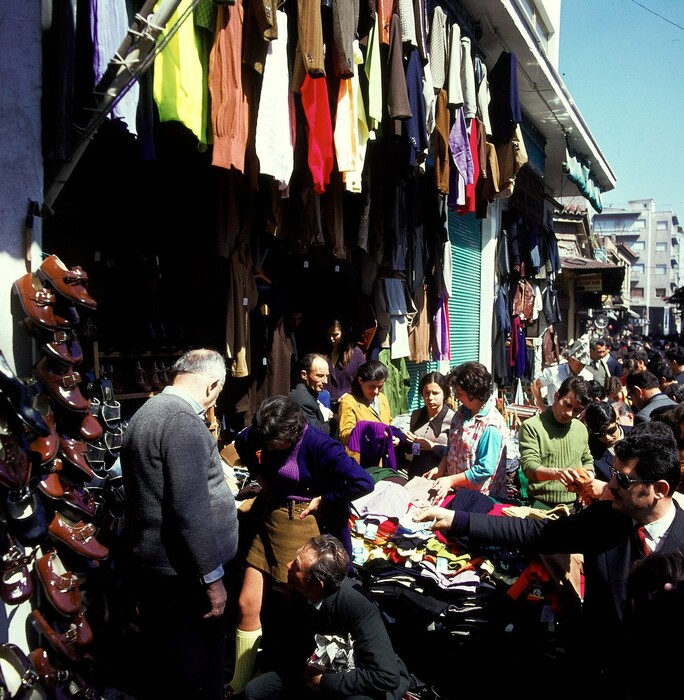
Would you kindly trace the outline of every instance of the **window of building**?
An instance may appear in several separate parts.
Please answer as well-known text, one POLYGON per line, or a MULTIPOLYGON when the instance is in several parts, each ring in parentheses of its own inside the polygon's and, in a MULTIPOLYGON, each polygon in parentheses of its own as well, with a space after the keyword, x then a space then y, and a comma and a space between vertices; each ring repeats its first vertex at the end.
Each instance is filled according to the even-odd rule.
POLYGON ((667 252, 668 250, 668 243, 666 242, 657 242, 655 248, 656 252, 667 252))
POLYGON ((633 273, 641 275, 645 273, 645 267, 643 263, 637 263, 632 265, 632 269, 633 273))
POLYGON ((634 299, 643 299, 644 297, 644 289, 642 288, 635 288, 631 289, 631 298, 634 299))
POLYGON ((646 227, 646 223, 645 219, 635 219, 633 228, 636 229, 645 229, 646 227))
POLYGON ((636 241, 631 245, 631 249, 636 252, 643 251, 645 250, 645 241, 636 241))
POLYGON ((595 230, 599 233, 612 231, 616 229, 616 223, 614 219, 608 218, 603 218, 599 219, 597 216, 594 221, 594 226, 595 230))
POLYGON ((664 288, 657 288, 656 287, 655 292, 656 297, 660 298, 664 298, 666 295, 666 289, 664 288))
POLYGON ((656 222, 656 230, 662 231, 663 230, 668 230, 669 228, 669 222, 666 220, 661 220, 656 222))
POLYGON ((547 50, 548 48, 548 42, 550 37, 550 33, 534 1, 532 0, 522 0, 521 3, 535 31, 543 42, 547 50))
POLYGON ((658 275, 663 275, 667 274, 667 267, 664 265, 656 265, 655 268, 655 274, 658 275))

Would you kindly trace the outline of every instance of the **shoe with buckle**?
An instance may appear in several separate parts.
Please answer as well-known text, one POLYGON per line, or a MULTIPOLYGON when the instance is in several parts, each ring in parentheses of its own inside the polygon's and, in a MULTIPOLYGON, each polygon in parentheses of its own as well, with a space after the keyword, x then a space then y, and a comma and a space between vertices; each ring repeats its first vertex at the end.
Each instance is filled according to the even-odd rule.
POLYGON ((89 456, 89 446, 84 441, 64 436, 59 436, 59 453, 68 463, 78 468, 84 474, 90 478, 94 477, 94 472, 90 465, 89 456))
POLYGON ((36 633, 44 637, 50 645, 53 650, 62 658, 67 661, 78 665, 82 660, 80 650, 76 647, 77 631, 76 626, 69 623, 56 623, 54 627, 52 626, 38 609, 34 609, 28 616, 28 620, 36 633))
POLYGON ((73 572, 67 571, 56 551, 53 549, 35 561, 34 567, 38 578, 48 599, 57 612, 67 617, 75 617, 81 610, 81 597, 78 578, 73 572))
POLYGON ((83 353, 81 345, 74 332, 69 329, 51 329, 43 327, 29 317, 24 318, 24 324, 29 334, 35 338, 47 355, 65 365, 72 366, 80 364, 83 359, 83 353))
POLYGON ((70 328, 69 320, 55 312, 56 297, 52 290, 44 286, 36 274, 28 273, 14 282, 11 292, 18 301, 24 316, 28 316, 31 320, 43 328, 51 330, 66 329, 70 328))
POLYGON ((85 285, 88 281, 88 275, 79 265, 70 269, 55 255, 49 255, 42 263, 36 272, 41 281, 48 284, 57 292, 68 299, 93 310, 97 309, 97 303, 88 292, 85 285))
POLYGON ((73 411, 89 412, 90 403, 83 395, 79 387, 81 376, 70 367, 58 369, 50 366, 46 355, 35 366, 36 377, 41 381, 48 392, 58 403, 73 411))
POLYGON ((2 574, 0 581, 0 594, 7 605, 19 605, 32 597, 33 593, 33 582, 28 568, 31 564, 33 559, 33 553, 26 553, 18 542, 9 532, 5 531, 2 538, 3 542, 3 553, 0 559, 0 570, 2 574))
POLYGON ((84 487, 71 481, 58 470, 42 475, 39 484, 39 489, 45 496, 53 501, 56 509, 68 518, 77 521, 85 518, 89 520, 93 519, 98 515, 99 505, 93 495, 84 487))
POLYGON ((37 435, 46 436, 50 434, 50 429, 43 417, 34 404, 34 400, 40 389, 35 380, 23 381, 13 373, 2 351, 0 349, 0 388, 2 395, 7 401, 19 419, 37 435))
POLYGON ((47 515, 43 502, 36 493, 38 479, 31 479, 29 485, 23 489, 9 490, 6 499, 5 508, 8 519, 8 527, 11 533, 25 546, 35 546, 43 542, 48 532, 47 515))
POLYGON ((46 700, 47 695, 40 682, 39 677, 29 659, 20 647, 12 643, 2 643, 0 647, 0 676, 3 680, 8 694, 3 696, 15 700, 46 700))
POLYGON ((53 519, 48 528, 48 534, 54 539, 66 545, 79 554, 90 559, 101 560, 107 558, 109 554, 108 548, 101 544, 95 537, 97 529, 93 523, 83 521, 71 522, 59 513, 55 513, 53 519))
POLYGON ((77 672, 72 669, 57 668, 53 666, 46 651, 39 647, 29 652, 29 658, 51 700, 65 700, 69 699, 88 700, 100 700, 101 697, 98 692, 83 679, 77 672))

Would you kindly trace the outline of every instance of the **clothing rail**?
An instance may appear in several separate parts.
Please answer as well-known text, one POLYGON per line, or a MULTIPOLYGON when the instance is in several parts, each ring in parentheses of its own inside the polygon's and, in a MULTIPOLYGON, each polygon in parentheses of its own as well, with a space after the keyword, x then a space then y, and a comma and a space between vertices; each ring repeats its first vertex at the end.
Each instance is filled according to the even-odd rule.
POLYGON ((160 0, 158 9, 153 13, 157 0, 146 0, 130 26, 127 34, 100 81, 93 90, 95 106, 90 109, 93 113, 90 119, 84 127, 73 126, 81 134, 70 160, 62 165, 48 182, 45 191, 45 205, 49 211, 99 128, 114 107, 130 88, 149 68, 158 54, 201 0, 193 0, 177 23, 171 26, 158 44, 157 39, 164 31, 169 20, 180 4, 182 0, 160 0))

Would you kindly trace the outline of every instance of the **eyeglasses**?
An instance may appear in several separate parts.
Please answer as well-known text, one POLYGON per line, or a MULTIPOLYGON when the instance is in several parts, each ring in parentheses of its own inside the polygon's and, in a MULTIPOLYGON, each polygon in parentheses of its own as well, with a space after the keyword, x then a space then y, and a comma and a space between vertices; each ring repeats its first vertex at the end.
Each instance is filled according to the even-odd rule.
POLYGON ((606 429, 600 432, 593 432, 593 435, 598 438, 602 438, 610 435, 611 436, 615 435, 619 428, 618 424, 614 424, 606 429))
POLYGON ((631 485, 639 483, 655 483, 656 480, 652 480, 632 479, 625 474, 618 471, 615 468, 611 467, 609 468, 611 477, 615 479, 619 486, 624 489, 629 489, 631 485))

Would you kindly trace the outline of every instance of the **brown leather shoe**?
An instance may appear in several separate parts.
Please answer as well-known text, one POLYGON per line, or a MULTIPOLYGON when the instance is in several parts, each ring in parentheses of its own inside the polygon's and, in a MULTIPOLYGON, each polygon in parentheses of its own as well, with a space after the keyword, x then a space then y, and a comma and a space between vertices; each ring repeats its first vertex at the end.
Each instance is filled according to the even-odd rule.
POLYGON ((89 463, 87 455, 88 447, 84 441, 72 438, 59 436, 60 453, 67 461, 92 479, 95 475, 89 463))
POLYGON ((107 558, 109 554, 108 548, 98 542, 95 537, 97 529, 94 524, 81 521, 75 523, 68 520, 59 513, 55 513, 53 519, 48 528, 48 534, 56 540, 65 544, 74 551, 88 558, 99 560, 107 558))
POLYGON ((47 355, 65 365, 73 366, 81 363, 83 359, 82 348, 78 339, 74 332, 68 329, 60 329, 56 330, 42 327, 30 317, 26 317, 23 322, 27 330, 38 342, 47 355))
POLYGON ((80 425, 79 432, 80 436, 85 440, 96 440, 102 437, 104 431, 103 427, 97 418, 91 414, 89 412, 83 419, 80 425))
MULTIPOLYGON (((60 470, 56 470, 41 476, 38 486, 40 490, 46 497, 55 501, 55 508, 68 518, 78 521, 83 518, 90 521, 97 515, 99 504, 91 493, 84 487, 71 481, 60 470)), ((62 460, 55 460, 56 463, 62 460)))
POLYGON ((56 418, 46 394, 38 397, 45 402, 46 408, 39 409, 47 426, 51 429, 49 436, 37 436, 30 444, 30 449, 40 455, 41 465, 46 465, 54 460, 59 450, 59 439, 56 430, 56 418))
POLYGON ((68 661, 78 664, 82 660, 80 652, 76 645, 77 631, 76 626, 68 623, 64 625, 58 625, 59 629, 51 626, 43 615, 38 609, 34 609, 28 616, 28 621, 30 622, 36 633, 43 636, 58 655, 68 661))
POLYGON ((50 366, 48 359, 45 355, 34 367, 36 375, 51 396, 62 405, 69 409, 74 411, 89 412, 90 402, 82 394, 79 385, 82 377, 70 367, 57 369, 50 366))
POLYGON ((67 617, 74 617, 81 611, 81 598, 77 576, 72 572, 68 572, 65 568, 56 551, 53 549, 35 561, 34 569, 49 601, 58 612, 67 617))
POLYGON ((29 659, 39 677, 42 684, 46 689, 51 700, 65 700, 69 698, 77 698, 81 700, 100 700, 101 697, 95 689, 91 686, 77 673, 72 669, 55 668, 50 661, 47 653, 43 648, 39 647, 29 653, 29 659))
POLYGON ((97 303, 88 292, 85 285, 88 281, 88 275, 79 265, 70 269, 54 254, 45 259, 36 272, 39 277, 43 282, 48 284, 60 294, 74 302, 92 309, 97 309, 97 303))
POLYGON ((12 291, 18 301, 25 315, 41 327, 54 330, 61 329, 66 329, 70 327, 69 320, 55 313, 55 306, 56 298, 54 293, 44 286, 36 274, 28 273, 14 282, 12 291))

